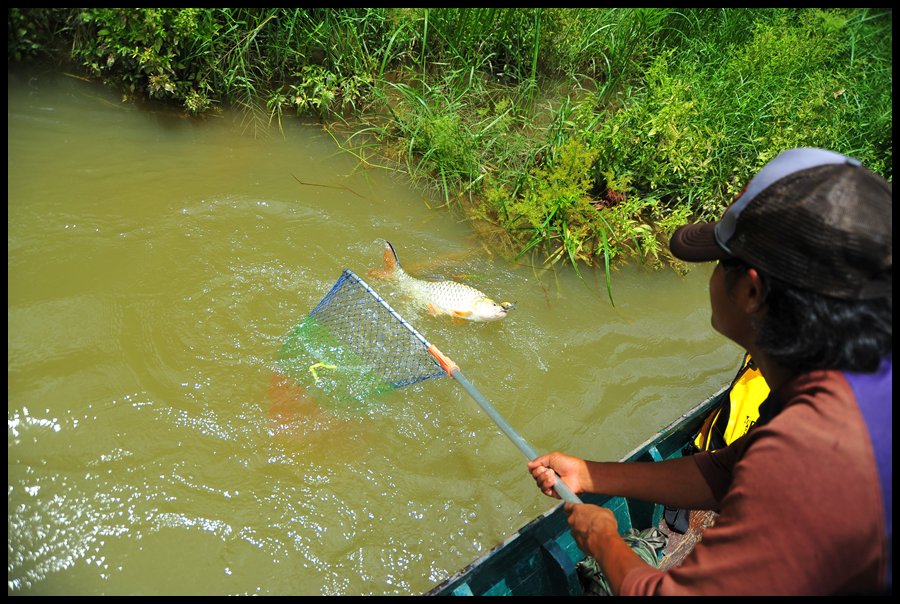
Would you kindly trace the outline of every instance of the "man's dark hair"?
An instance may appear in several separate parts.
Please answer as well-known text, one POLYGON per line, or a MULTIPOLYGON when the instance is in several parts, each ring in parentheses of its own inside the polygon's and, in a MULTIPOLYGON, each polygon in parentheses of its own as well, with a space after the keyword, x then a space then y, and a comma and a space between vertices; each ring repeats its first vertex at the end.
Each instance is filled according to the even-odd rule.
MULTIPOLYGON (((799 371, 830 369, 868 373, 877 370, 881 359, 892 352, 892 295, 870 300, 842 300, 801 289, 757 270, 763 282, 763 296, 766 312, 757 319, 758 343, 778 364, 799 371)), ((740 260, 721 261, 726 271, 726 286, 730 288, 736 273, 745 272, 749 266, 740 260)))

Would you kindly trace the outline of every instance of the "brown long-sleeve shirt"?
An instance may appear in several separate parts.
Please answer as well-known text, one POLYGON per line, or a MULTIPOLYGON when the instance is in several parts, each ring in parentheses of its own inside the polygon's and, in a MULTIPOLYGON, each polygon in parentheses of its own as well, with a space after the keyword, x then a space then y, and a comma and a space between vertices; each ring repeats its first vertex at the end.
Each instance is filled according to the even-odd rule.
POLYGON ((852 374, 823 370, 803 375, 781 388, 777 397, 783 408, 769 423, 757 427, 725 449, 695 454, 694 459, 720 503, 719 516, 681 566, 665 571, 647 568, 633 570, 625 577, 620 593, 627 595, 793 595, 882 593, 890 583, 892 548, 891 491, 891 396, 892 362, 889 358, 878 377, 878 386, 857 385, 852 374))

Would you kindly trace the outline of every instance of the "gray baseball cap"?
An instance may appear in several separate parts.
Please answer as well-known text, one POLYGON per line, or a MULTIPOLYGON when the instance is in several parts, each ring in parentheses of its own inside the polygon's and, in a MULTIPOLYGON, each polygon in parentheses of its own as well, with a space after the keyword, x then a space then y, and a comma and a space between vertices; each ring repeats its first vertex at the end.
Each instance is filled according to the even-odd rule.
POLYGON ((795 148, 783 152, 766 164, 753 178, 717 222, 685 225, 676 230, 670 241, 670 249, 675 257, 688 262, 699 262, 737 258, 773 276, 803 289, 842 299, 872 299, 892 295, 892 184, 864 167, 855 159, 828 150, 813 148, 795 148))

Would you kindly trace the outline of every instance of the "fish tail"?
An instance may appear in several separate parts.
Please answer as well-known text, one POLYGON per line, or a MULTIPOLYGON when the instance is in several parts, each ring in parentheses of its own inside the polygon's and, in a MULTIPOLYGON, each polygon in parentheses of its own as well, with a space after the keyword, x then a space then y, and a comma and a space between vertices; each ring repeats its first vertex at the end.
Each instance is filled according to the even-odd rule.
POLYGON ((377 269, 370 269, 367 274, 372 278, 389 279, 396 278, 402 271, 397 255, 392 245, 386 241, 386 245, 383 254, 383 268, 377 269))
POLYGON ((399 260, 395 250, 391 243, 386 241, 386 245, 383 256, 384 262, 384 272, 388 277, 396 275, 398 271, 402 270, 400 266, 399 260))

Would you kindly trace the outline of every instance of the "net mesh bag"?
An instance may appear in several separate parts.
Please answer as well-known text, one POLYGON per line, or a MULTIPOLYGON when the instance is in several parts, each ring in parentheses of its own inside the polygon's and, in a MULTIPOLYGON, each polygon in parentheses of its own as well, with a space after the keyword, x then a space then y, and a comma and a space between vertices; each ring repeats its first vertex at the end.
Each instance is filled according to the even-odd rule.
POLYGON ((330 291, 287 337, 277 356, 278 372, 304 388, 316 388, 332 400, 364 402, 373 395, 443 375, 443 371, 411 328, 364 282, 349 269, 344 271, 330 291))

